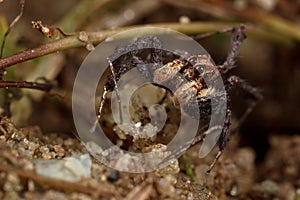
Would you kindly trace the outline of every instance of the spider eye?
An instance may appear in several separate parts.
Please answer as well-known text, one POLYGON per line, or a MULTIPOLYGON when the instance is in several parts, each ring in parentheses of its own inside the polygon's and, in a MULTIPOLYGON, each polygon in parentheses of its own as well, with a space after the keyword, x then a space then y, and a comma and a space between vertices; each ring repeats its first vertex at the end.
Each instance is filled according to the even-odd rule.
POLYGON ((197 66, 197 67, 199 74, 202 74, 204 71, 204 67, 202 66, 197 66))
POLYGON ((193 65, 196 64, 197 58, 194 56, 190 56, 192 57, 189 57, 187 61, 193 65))

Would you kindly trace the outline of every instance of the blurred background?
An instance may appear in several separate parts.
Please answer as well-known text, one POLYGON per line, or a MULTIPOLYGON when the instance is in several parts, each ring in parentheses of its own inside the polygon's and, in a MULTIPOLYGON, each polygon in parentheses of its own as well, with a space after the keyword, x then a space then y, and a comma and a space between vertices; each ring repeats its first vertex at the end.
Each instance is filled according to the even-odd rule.
MULTIPOLYGON (((231 73, 239 76, 262 91, 264 98, 257 105, 254 110, 243 124, 238 137, 240 141, 238 146, 248 146, 254 149, 256 153, 256 161, 259 165, 265 160, 271 147, 283 148, 294 145, 293 154, 284 155, 294 157, 292 161, 282 161, 297 167, 287 180, 291 180, 296 187, 300 187, 300 151, 294 149, 300 145, 299 140, 295 139, 300 132, 300 45, 300 0, 294 0, 193 0, 80 0, 51 0, 32 0, 26 2, 23 16, 10 33, 5 48, 4 57, 25 49, 35 47, 41 44, 52 41, 39 32, 31 28, 31 21, 41 20, 44 24, 55 25, 67 33, 82 31, 98 31, 126 26, 176 22, 180 28, 180 23, 209 22, 215 25, 213 29, 208 29, 207 32, 220 30, 229 25, 247 24, 247 39, 243 44, 237 63, 237 67, 231 73), (285 143, 283 138, 288 138, 285 143)), ((59 132, 71 134, 74 130, 71 109, 71 95, 73 83, 76 73, 85 57, 90 52, 83 48, 74 48, 16 65, 8 69, 7 79, 20 80, 34 80, 39 77, 45 77, 54 81, 56 86, 51 95, 36 91, 10 89, 13 95, 9 100, 5 99, 2 94, 2 106, 10 104, 12 120, 20 127, 31 125, 39 125, 44 132, 59 132)), ((222 64, 228 54, 230 34, 226 33, 199 40, 200 44, 210 53, 216 64, 222 64)), ((13 20, 19 11, 20 6, 17 0, 12 1, 4 0, 0 5, 0 40, 9 23, 13 20)), ((233 93, 232 106, 234 117, 238 119, 247 106, 248 100, 243 96, 241 91, 237 90, 233 93)), ((276 150, 278 157, 282 150, 276 150)), ((273 172, 269 169, 261 172, 273 172)), ((207 31, 202 29, 198 34, 207 31)), ((282 170, 280 173, 289 173, 282 170)), ((193 36, 198 36, 196 31, 193 36)))

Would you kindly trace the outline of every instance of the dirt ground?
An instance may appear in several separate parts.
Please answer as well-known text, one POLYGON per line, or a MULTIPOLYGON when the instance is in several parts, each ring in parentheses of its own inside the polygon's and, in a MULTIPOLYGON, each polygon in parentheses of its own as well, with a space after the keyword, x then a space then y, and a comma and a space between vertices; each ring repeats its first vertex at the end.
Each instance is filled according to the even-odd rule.
POLYGON ((300 199, 299 189, 295 186, 299 185, 299 171, 300 165, 299 152, 300 136, 283 136, 274 134, 270 139, 271 146, 266 155, 265 162, 255 164, 255 152, 250 148, 236 146, 238 138, 233 138, 230 145, 213 170, 208 176, 205 173, 214 156, 214 152, 204 159, 198 159, 198 145, 187 151, 183 158, 179 159, 179 164, 170 169, 166 168, 151 173, 141 174, 135 174, 118 172, 103 165, 92 159, 91 170, 91 176, 87 178, 81 178, 80 182, 69 182, 51 178, 36 173, 38 167, 36 160, 70 157, 75 152, 79 154, 87 153, 85 148, 77 138, 55 133, 44 135, 38 126, 18 129, 12 124, 8 118, 2 118, 0 139, 1 147, 0 183, 1 187, 0 199, 104 199, 288 199, 300 199))

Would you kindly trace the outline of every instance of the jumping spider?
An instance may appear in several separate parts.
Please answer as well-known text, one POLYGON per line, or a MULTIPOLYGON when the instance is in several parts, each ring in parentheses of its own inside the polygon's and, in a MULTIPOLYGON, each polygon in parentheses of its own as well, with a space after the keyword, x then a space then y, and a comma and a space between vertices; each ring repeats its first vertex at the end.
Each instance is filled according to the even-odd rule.
MULTIPOLYGON (((173 97, 175 104, 180 104, 189 115, 193 115, 193 109, 196 109, 191 105, 192 97, 185 91, 191 90, 196 97, 196 104, 200 109, 200 116, 191 116, 197 119, 209 118, 213 104, 218 104, 218 102, 214 102, 209 97, 214 89, 209 87, 207 82, 214 82, 218 75, 214 72, 217 70, 224 80, 225 89, 225 93, 220 91, 214 91, 214 95, 219 95, 220 98, 225 95, 227 103, 227 108, 225 111, 225 124, 221 127, 217 126, 208 128, 208 125, 203 127, 191 143, 180 146, 176 152, 165 158, 163 162, 168 160, 184 152, 187 148, 200 142, 212 131, 220 128, 221 134, 218 140, 218 144, 219 150, 214 160, 207 171, 209 173, 221 155, 229 139, 230 134, 231 120, 230 100, 228 92, 235 85, 237 85, 247 92, 252 97, 252 102, 248 107, 246 112, 241 116, 240 124, 252 110, 258 100, 262 98, 260 92, 242 79, 233 75, 226 79, 224 77, 229 71, 235 67, 235 61, 242 43, 246 38, 244 24, 231 29, 231 47, 226 60, 222 65, 216 66, 212 63, 210 55, 195 55, 186 57, 185 53, 180 53, 180 56, 172 54, 162 51, 161 44, 155 36, 145 36, 138 38, 131 44, 124 48, 117 49, 114 55, 108 59, 111 74, 104 87, 104 90, 100 104, 98 114, 98 120, 100 119, 107 94, 110 91, 116 90, 117 97, 119 101, 119 108, 121 108, 121 104, 117 87, 117 83, 121 76, 129 70, 134 67, 140 66, 138 70, 142 76, 152 81, 156 86, 163 87, 161 83, 176 87, 173 97), (147 48, 148 43, 154 44, 155 48, 149 48, 146 57, 135 47, 143 47, 147 48), (153 63, 152 70, 147 69, 143 67, 146 62, 153 63), (174 76, 179 73, 183 75, 184 79, 189 81, 185 82, 180 78, 174 76), (119 57, 117 56, 126 51, 131 52, 119 57), (167 60, 166 64, 161 64, 163 58, 167 60)), ((120 115, 120 121, 122 124, 122 116, 121 109, 119 109, 120 115)))

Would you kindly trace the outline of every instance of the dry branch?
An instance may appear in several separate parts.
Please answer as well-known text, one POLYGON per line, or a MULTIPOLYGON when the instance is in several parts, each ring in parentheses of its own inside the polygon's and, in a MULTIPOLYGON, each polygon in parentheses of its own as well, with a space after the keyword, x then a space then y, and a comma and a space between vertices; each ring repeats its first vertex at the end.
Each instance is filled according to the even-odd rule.
MULTIPOLYGON (((228 23, 206 22, 196 22, 192 23, 185 24, 179 23, 165 23, 157 24, 141 25, 125 27, 110 30, 106 30, 95 32, 80 32, 68 37, 63 38, 46 44, 41 45, 37 47, 29 49, 23 51, 4 58, 0 60, 0 71, 10 66, 29 60, 53 53, 73 48, 82 47, 86 46, 87 44, 91 44, 96 45, 103 41, 108 37, 122 31, 129 30, 134 28, 153 27, 167 28, 175 30, 185 34, 191 35, 195 35, 200 34, 206 32, 213 32, 218 30, 232 27, 238 24, 234 23, 228 23), (81 38, 83 34, 85 39, 86 38, 83 42, 81 38)), ((253 35, 258 35, 266 40, 278 42, 285 44, 291 44, 291 40, 287 38, 272 33, 249 27, 249 31, 253 33, 253 35)), ((152 34, 148 32, 147 34, 152 34)))
POLYGON ((50 187, 62 190, 69 192, 76 192, 83 193, 98 197, 105 196, 105 197, 112 196, 112 192, 105 191, 100 188, 102 187, 94 188, 88 186, 84 186, 81 182, 77 183, 73 183, 59 180, 50 178, 43 176, 37 174, 32 171, 19 169, 16 168, 11 166, 0 164, 0 172, 13 173, 14 173, 21 177, 21 178, 28 179, 32 180, 42 186, 50 186, 50 187))
POLYGON ((51 87, 52 89, 52 84, 44 83, 31 82, 25 81, 11 81, 4 80, 0 81, 0 88, 20 88, 35 89, 45 91, 50 91, 51 87))

